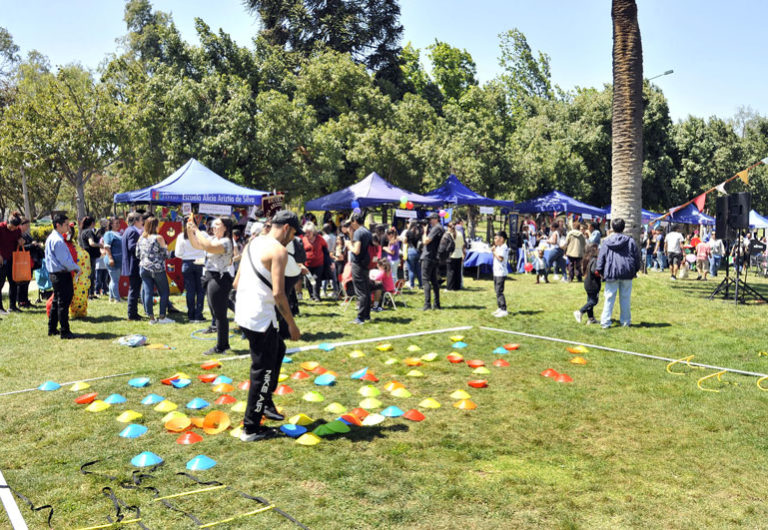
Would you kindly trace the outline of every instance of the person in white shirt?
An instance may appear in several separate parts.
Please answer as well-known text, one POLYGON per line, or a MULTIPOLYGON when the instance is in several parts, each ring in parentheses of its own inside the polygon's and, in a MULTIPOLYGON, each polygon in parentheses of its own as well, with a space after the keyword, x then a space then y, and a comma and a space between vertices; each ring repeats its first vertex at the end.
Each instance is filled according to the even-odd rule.
POLYGON ((493 256, 493 269, 494 287, 497 299, 497 304, 498 308, 493 314, 497 318, 508 316, 506 301, 504 293, 505 283, 506 277, 508 273, 508 258, 507 233, 502 230, 495 233, 494 238, 494 244, 492 248, 493 256))
POLYGON ((189 241, 186 225, 184 223, 182 233, 177 236, 174 252, 176 257, 182 259, 182 270, 187 308, 187 315, 189 323, 197 323, 204 322, 203 310, 204 306, 205 292, 203 281, 203 268, 205 260, 205 250, 194 248, 189 241))
POLYGON ((684 236, 678 231, 679 227, 678 225, 674 225, 671 230, 666 236, 664 242, 668 262, 670 266, 671 278, 672 280, 676 280, 676 276, 683 259, 683 255, 682 244, 684 240, 684 236))
POLYGON ((719 270, 725 250, 722 240, 716 234, 715 230, 712 230, 711 236, 708 244, 710 248, 710 275, 714 277, 717 276, 717 271, 719 270))

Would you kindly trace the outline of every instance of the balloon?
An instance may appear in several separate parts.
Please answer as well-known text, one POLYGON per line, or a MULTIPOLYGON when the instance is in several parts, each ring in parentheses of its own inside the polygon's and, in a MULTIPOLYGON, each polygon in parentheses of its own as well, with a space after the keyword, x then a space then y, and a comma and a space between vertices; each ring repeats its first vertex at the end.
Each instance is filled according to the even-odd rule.
POLYGON ((361 209, 359 207, 355 207, 353 210, 353 213, 356 214, 361 214, 361 209))
POLYGON ((414 208, 414 204, 410 201, 408 201, 407 200, 406 207, 408 210, 412 210, 414 208))
POLYGON ((439 217, 444 218, 446 215, 446 211, 441 209, 438 213, 439 217))
POLYGON ((360 205, 359 201, 355 200, 354 200, 352 201, 351 202, 351 206, 353 210, 358 209, 359 209, 360 205))

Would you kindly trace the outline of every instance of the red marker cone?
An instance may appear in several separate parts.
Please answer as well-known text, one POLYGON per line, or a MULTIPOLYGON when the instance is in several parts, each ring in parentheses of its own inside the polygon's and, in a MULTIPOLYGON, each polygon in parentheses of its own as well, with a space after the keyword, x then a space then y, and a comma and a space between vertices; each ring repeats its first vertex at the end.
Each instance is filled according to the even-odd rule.
POLYGON ((239 390, 248 391, 250 388, 250 381, 244 381, 240 383, 239 383, 237 387, 239 390))
POLYGON ((488 384, 487 380, 470 380, 468 383, 469 386, 475 388, 484 388, 488 386, 488 384))
POLYGON ((497 360, 493 362, 493 366, 498 367, 506 367, 511 366, 509 362, 503 359, 497 359, 497 360))
POLYGON ((377 378, 372 372, 368 372, 359 379, 361 380, 371 382, 379 382, 379 378, 377 378))
POLYGON ((474 368, 485 366, 485 365, 484 361, 477 359, 473 360, 471 360, 466 363, 469 367, 474 368))
POLYGON ((403 414, 403 417, 409 420, 417 422, 423 421, 426 417, 421 412, 415 409, 411 409, 403 414))
POLYGON ((98 395, 95 391, 90 393, 84 394, 76 398, 75 401, 78 404, 87 404, 92 403, 97 396, 98 395))
POLYGON ((558 375, 555 379, 556 382, 561 383, 569 383, 573 382, 573 379, 568 375, 564 373, 558 375))
POLYGON ((204 383, 211 383, 216 379, 217 375, 213 373, 209 373, 207 374, 201 374, 197 376, 200 381, 204 383))
POLYGON ((305 379, 310 377, 310 375, 305 372, 301 371, 297 371, 291 375, 291 379, 300 380, 305 379))
POLYGON ((233 403, 237 401, 237 399, 227 394, 224 394, 220 396, 214 401, 214 404, 221 405, 229 404, 233 403))
POLYGON ((176 442, 177 444, 188 445, 196 443, 202 441, 203 437, 196 433, 192 432, 186 432, 177 438, 176 442))
POLYGON ((289 386, 282 384, 281 384, 275 389, 274 394, 277 395, 285 395, 294 392, 292 388, 289 386))
POLYGON ((358 407, 359 408, 352 409, 349 413, 353 414, 361 420, 368 416, 369 414, 365 409, 358 407))
POLYGON ((547 369, 540 374, 544 377, 556 378, 559 374, 554 370, 550 368, 551 369, 547 369))
POLYGON ((507 351, 511 351, 519 349, 520 345, 516 343, 508 343, 503 346, 507 351))

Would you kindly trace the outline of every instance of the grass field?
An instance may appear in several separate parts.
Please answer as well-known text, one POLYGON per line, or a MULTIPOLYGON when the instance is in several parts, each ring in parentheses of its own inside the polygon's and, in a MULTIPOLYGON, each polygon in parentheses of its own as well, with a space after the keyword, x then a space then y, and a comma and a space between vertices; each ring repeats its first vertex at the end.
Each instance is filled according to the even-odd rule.
MULTIPOLYGON (((441 402, 441 409, 421 409, 427 419, 419 424, 399 418, 326 438, 316 446, 304 447, 288 437, 247 445, 224 433, 188 446, 174 444, 177 435, 164 431, 160 414, 138 402, 151 391, 179 403, 179 411, 194 396, 213 402, 217 394, 195 379, 210 343, 189 338, 196 325, 151 326, 123 321, 125 306, 92 301, 89 319, 72 323, 73 331, 88 337, 71 341, 47 337, 43 309, 5 316, 0 324, 0 392, 36 387, 45 380, 64 382, 130 371, 153 380, 149 388, 131 389, 127 375, 91 383, 100 398, 119 392, 129 401, 99 413, 86 413, 66 386, 55 392, 29 392, 0 397, 0 468, 11 486, 37 504, 52 504, 54 528, 77 528, 104 524, 116 512, 101 491, 107 485, 126 503, 140 506, 144 524, 151 528, 195 528, 189 519, 155 502, 147 490, 125 489, 101 475, 82 475, 78 468, 89 460, 101 459, 91 469, 129 481, 133 455, 152 450, 166 462, 141 483, 167 495, 200 487, 177 474, 194 455, 206 454, 218 465, 197 475, 267 499, 311 528, 405 528, 409 529, 502 528, 692 528, 763 527, 768 516, 768 488, 762 479, 768 465, 766 398, 753 377, 728 374, 705 384, 720 393, 697 390, 696 380, 712 371, 674 366, 685 375, 668 375, 665 363, 592 349, 584 366, 572 365, 564 344, 485 331, 479 326, 490 326, 675 358, 695 355, 694 361, 768 374, 768 358, 757 353, 768 348, 765 325, 768 307, 760 303, 741 306, 706 299, 715 282, 669 281, 667 274, 652 274, 634 281, 633 328, 578 326, 571 315, 586 299, 581 284, 535 285, 533 278, 516 276, 506 284, 510 316, 500 320, 490 316, 495 301, 491 281, 466 279, 466 291, 442 294, 444 311, 422 313, 420 292, 402 295, 409 307, 374 315, 374 323, 352 327, 353 309, 343 314, 334 302, 304 303, 299 323, 305 337, 298 345, 337 342, 458 326, 474 326, 465 333, 464 359, 483 359, 492 373, 477 377, 466 364, 449 364, 444 357, 453 351, 448 333, 392 341, 393 352, 377 352, 376 343, 297 353, 284 369, 292 374, 302 361, 317 361, 340 375, 336 387, 316 387, 311 379, 286 381, 296 392, 275 398, 289 416, 302 412, 317 420, 330 421, 337 416, 322 410, 334 400, 351 409, 363 398, 357 392, 363 383, 349 379, 351 373, 366 366, 378 376, 382 402, 408 411, 428 396, 441 402), (117 437, 125 425, 114 419, 127 408, 143 413, 147 434, 134 440, 117 437), (129 333, 140 333, 176 349, 163 351, 118 346, 114 340, 129 333), (419 367, 426 377, 408 378, 405 357, 437 352, 438 359, 419 367), (192 375, 193 383, 182 390, 162 385, 158 381, 180 370, 192 375), (469 411, 455 409, 450 393, 464 388, 479 408, 469 411), (382 387, 395 378, 414 395, 409 398, 390 397, 382 387), (539 375, 546 367, 570 374, 575 382, 562 385, 539 375), (504 356, 493 355, 493 349, 507 342, 520 342, 520 349, 504 356), (300 396, 317 388, 325 397, 324 403, 307 403, 300 396), (471 389, 466 381, 486 377, 489 388, 471 389), (502 356, 511 366, 496 368, 491 362, 502 356), (367 356, 353 360, 348 354, 359 347, 367 356), (405 350, 412 343, 423 349, 417 354, 405 350), (400 360, 396 365, 383 364, 389 356, 400 360)), ((251 510, 259 506, 224 489, 170 500, 206 523, 251 510)), ((269 512, 228 522, 225 528, 291 528, 296 526, 269 512)), ((248 356, 225 362, 216 372, 232 377, 236 383, 248 378, 248 356)), ((45 516, 20 506, 30 528, 45 528, 45 516)), ((233 338, 235 352, 245 352, 245 341, 233 338)), ((8 527, 7 515, 0 510, 0 527, 8 527)), ((756 282, 757 287, 768 295, 768 283, 756 282)), ((234 390, 232 396, 244 400, 246 392, 234 390)), ((243 413, 229 412, 235 424, 243 413)), ((174 297, 176 307, 185 307, 182 298, 174 297)))

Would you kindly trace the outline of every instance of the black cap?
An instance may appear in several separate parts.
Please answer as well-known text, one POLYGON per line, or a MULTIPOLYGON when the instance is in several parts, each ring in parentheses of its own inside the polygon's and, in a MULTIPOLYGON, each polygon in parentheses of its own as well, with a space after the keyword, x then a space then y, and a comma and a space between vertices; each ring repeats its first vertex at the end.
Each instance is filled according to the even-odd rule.
POLYGON ((296 235, 303 235, 304 233, 299 222, 297 215, 293 212, 289 210, 281 210, 273 215, 272 220, 272 224, 283 225, 287 224, 292 227, 296 230, 296 235))
POLYGON ((428 219, 439 219, 439 217, 438 213, 434 212, 433 212, 428 215, 428 219))

